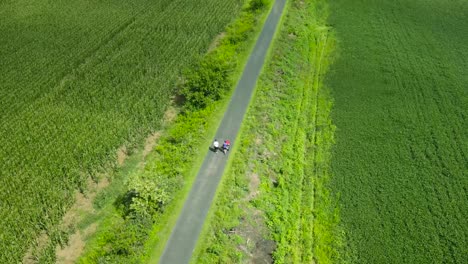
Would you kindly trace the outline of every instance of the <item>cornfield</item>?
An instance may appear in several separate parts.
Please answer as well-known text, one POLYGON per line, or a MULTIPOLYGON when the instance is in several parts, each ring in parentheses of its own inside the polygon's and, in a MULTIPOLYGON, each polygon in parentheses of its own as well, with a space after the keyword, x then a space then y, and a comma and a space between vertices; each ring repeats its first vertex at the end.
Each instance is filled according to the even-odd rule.
POLYGON ((217 1, 213 0, 169 0, 151 1, 147 0, 125 1, 114 0, 94 2, 84 1, 22 1, 3 1, 0 5, 0 148, 0 215, 2 222, 0 229, 0 263, 18 263, 41 231, 51 234, 73 201, 75 190, 86 188, 86 181, 98 171, 115 161, 117 148, 125 144, 135 144, 158 127, 181 70, 206 51, 210 42, 236 16, 244 1, 240 0, 217 1))

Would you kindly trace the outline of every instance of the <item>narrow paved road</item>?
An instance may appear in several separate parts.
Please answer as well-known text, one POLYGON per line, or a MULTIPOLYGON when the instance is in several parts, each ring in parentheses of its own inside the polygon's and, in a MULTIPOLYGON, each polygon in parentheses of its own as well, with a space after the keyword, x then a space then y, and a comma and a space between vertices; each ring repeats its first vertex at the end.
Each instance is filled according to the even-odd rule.
MULTIPOLYGON (((194 249, 200 233, 225 167, 228 155, 224 156, 221 152, 215 153, 209 151, 199 172, 176 224, 167 243, 162 256, 159 261, 160 264, 184 264, 189 263, 194 249)), ((216 134, 219 141, 226 139, 232 140, 236 138, 238 132, 252 95, 258 77, 263 66, 266 54, 275 32, 286 2, 286 0, 276 0, 272 9, 264 25, 253 51, 250 56, 219 128, 216 134)), ((235 145, 236 141, 231 143, 235 145)))

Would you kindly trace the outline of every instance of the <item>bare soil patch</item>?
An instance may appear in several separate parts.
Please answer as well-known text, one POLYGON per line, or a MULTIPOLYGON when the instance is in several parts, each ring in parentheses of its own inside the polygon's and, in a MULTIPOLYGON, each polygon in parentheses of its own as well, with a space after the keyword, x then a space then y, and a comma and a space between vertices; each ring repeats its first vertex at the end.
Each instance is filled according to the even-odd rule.
MULTIPOLYGON (((97 194, 108 186, 110 182, 107 175, 103 174, 96 177, 100 180, 96 182, 91 178, 88 179, 86 192, 76 191, 74 196, 75 202, 63 217, 59 228, 68 232, 72 232, 65 247, 57 246, 56 253, 57 263, 69 264, 70 263, 75 263, 78 258, 82 254, 86 244, 85 242, 87 238, 94 234, 97 228, 97 224, 93 223, 83 230, 79 230, 76 225, 82 220, 84 215, 88 215, 96 213, 93 206, 93 202, 97 194)), ((32 264, 39 263, 36 256, 49 244, 49 236, 44 232, 39 235, 34 244, 27 252, 23 258, 22 264, 32 264)), ((142 152, 142 162, 155 146, 162 133, 161 131, 157 131, 147 137, 142 152)), ((163 124, 167 125, 173 122, 177 115, 177 108, 170 106, 164 115, 163 124)), ((123 166, 129 155, 126 146, 122 146, 117 151, 117 163, 119 167, 123 166)))
POLYGON ((46 234, 44 230, 36 239, 34 245, 29 248, 22 261, 23 264, 34 264, 38 263, 38 261, 36 257, 37 253, 42 251, 47 245, 49 238, 47 234, 46 234))
MULTIPOLYGON (((162 135, 162 131, 157 131, 147 137, 145 143, 143 151, 143 160, 150 153, 155 146, 158 140, 161 136, 162 135)), ((167 110, 165 112, 163 118, 163 125, 166 126, 170 124, 174 121, 177 116, 177 109, 173 106, 169 106, 167 110)), ((172 99, 175 103, 176 98, 172 99)))
POLYGON ((226 36, 226 33, 225 32, 221 32, 221 33, 217 35, 210 45, 208 49, 208 52, 210 52, 216 48, 219 44, 222 39, 226 36))
POLYGON ((288 36, 290 39, 294 39, 298 36, 293 32, 292 32, 288 34, 288 36))
POLYGON ((70 236, 69 239, 69 245, 68 247, 62 249, 58 244, 56 251, 56 255, 57 261, 56 263, 68 264, 69 263, 71 264, 75 262, 83 251, 85 244, 84 239, 81 234, 82 233, 78 231, 70 236))
POLYGON ((275 242, 266 238, 267 230, 263 217, 263 213, 259 210, 252 207, 249 207, 246 211, 247 217, 241 221, 241 223, 237 229, 233 231, 235 233, 239 235, 244 238, 245 243, 239 246, 239 250, 244 252, 249 257, 247 263, 257 264, 260 263, 266 263, 268 264, 273 263, 272 253, 275 249, 275 242))
MULTIPOLYGON (((170 105, 164 114, 163 121, 164 125, 165 125, 169 124, 173 122, 177 115, 177 109, 175 107, 171 106, 170 105)), ((176 103, 175 100, 177 99, 174 99, 174 103, 176 103)))
POLYGON ((82 232, 78 231, 69 237, 69 246, 62 249, 58 245, 56 251, 57 263, 60 264, 71 264, 75 263, 83 251, 85 247, 85 240, 96 231, 97 227, 97 223, 93 223, 84 230, 82 232))
MULTIPOLYGON (((265 238, 268 231, 264 221, 263 212, 255 208, 248 203, 244 209, 246 212, 246 218, 242 219, 239 226, 234 232, 244 238, 245 244, 239 246, 239 250, 244 251, 249 258, 247 262, 252 264, 263 263, 273 263, 272 253, 275 249, 275 242, 266 238, 265 238)), ((247 202, 251 201, 256 198, 259 193, 260 178, 258 174, 254 173, 250 173, 249 178, 249 192, 244 200, 247 202)))
POLYGON ((250 177, 249 188, 249 193, 246 198, 248 202, 252 200, 257 196, 259 192, 258 188, 260 183, 260 179, 258 174, 254 173, 251 173, 250 177))
MULTIPOLYGON (((82 220, 83 215, 88 215, 96 213, 93 207, 93 202, 97 194, 108 186, 110 183, 109 179, 103 175, 99 176, 100 181, 96 183, 91 179, 88 180, 86 195, 77 191, 75 195, 75 203, 65 215, 62 220, 61 228, 65 230, 76 230, 70 235, 67 246, 63 247, 57 246, 56 251, 57 263, 67 264, 75 263, 76 261, 83 252, 86 244, 85 242, 87 238, 95 233, 97 228, 97 224, 93 223, 85 229, 81 231, 76 228, 77 223, 82 220)), ((161 131, 157 131, 146 138, 145 144, 142 153, 142 160, 149 154, 156 144, 161 135, 161 131)), ((117 152, 117 161, 119 166, 122 167, 128 157, 126 146, 122 146, 117 152)), ((171 109, 165 112, 165 122, 172 122, 176 115, 176 111, 171 109)))
POLYGON ((149 136, 146 140, 144 147, 143 154, 143 158, 145 158, 151 151, 155 146, 157 141, 160 137, 162 132, 158 131, 149 136))
POLYGON ((123 146, 119 148, 117 152, 117 162, 120 167, 124 164, 125 161, 128 156, 126 147, 124 146, 123 146))
MULTIPOLYGON (((74 263, 81 253, 85 245, 82 234, 76 229, 76 225, 81 219, 83 214, 87 214, 94 213, 93 201, 97 193, 109 185, 109 180, 104 175, 100 175, 101 180, 97 183, 90 178, 88 179, 87 186, 87 190, 86 194, 78 191, 75 192, 75 202, 63 217, 59 229, 67 232, 68 233, 76 230, 69 238, 67 246, 63 248, 57 245, 56 252, 57 260, 61 263, 74 263), (59 259, 64 259, 68 262, 60 262, 59 259)), ((50 241, 49 236, 44 232, 42 232, 35 241, 34 245, 29 248, 22 261, 23 264, 31 264, 38 263, 37 257, 50 241)), ((90 228, 92 225, 86 229, 87 234, 95 229, 95 227, 90 228)))
POLYGON ((258 137, 255 139, 255 143, 257 146, 262 144, 263 141, 262 138, 258 137))
POLYGON ((76 228, 76 224, 81 220, 84 214, 90 214, 95 213, 95 209, 93 207, 93 202, 98 192, 107 187, 110 183, 107 177, 101 177, 101 180, 97 183, 89 179, 88 182, 88 188, 89 192, 86 195, 80 192, 76 192, 75 197, 75 203, 65 215, 62 220, 61 229, 70 231, 74 230, 76 231, 70 235, 67 245, 62 248, 59 244, 56 248, 56 253, 57 263, 73 263, 76 261, 83 251, 85 246, 85 239, 94 233, 97 227, 97 224, 92 224, 82 231, 76 228))

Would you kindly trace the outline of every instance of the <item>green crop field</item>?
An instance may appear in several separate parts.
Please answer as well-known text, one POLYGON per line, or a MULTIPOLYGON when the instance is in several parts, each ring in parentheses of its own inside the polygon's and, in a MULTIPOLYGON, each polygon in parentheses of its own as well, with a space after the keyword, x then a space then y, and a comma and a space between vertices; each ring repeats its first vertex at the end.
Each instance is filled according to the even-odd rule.
POLYGON ((360 0, 330 1, 330 23, 335 29, 338 42, 337 59, 332 67, 328 80, 335 101, 332 119, 337 128, 335 133, 336 143, 333 150, 331 191, 339 197, 341 223, 345 231, 354 263, 466 263, 468 254, 468 158, 468 124, 467 120, 468 96, 468 0, 434 0, 430 1, 412 0, 378 1, 360 0))
POLYGON ((158 128, 180 70, 195 60, 198 55, 206 52, 210 43, 238 13, 244 1, 240 0, 217 1, 213 0, 107 1, 44 1, 1 1, 0 6, 0 215, 2 222, 0 229, 0 263, 19 263, 40 232, 44 230, 55 244, 65 242, 56 226, 72 202, 76 189, 85 189, 87 178, 95 176, 97 172, 115 163, 117 149, 121 146, 138 144, 147 135, 158 128))

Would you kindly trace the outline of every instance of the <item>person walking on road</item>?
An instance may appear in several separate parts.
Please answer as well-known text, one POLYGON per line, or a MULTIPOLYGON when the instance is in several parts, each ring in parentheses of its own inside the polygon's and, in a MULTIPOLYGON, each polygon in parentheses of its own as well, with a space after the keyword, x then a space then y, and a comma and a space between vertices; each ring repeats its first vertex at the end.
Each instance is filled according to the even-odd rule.
POLYGON ((225 140, 222 147, 223 153, 226 154, 227 152, 228 150, 229 152, 230 146, 231 144, 229 140, 225 140))
POLYGON ((216 153, 219 148, 219 143, 216 138, 213 143, 213 151, 216 153))

